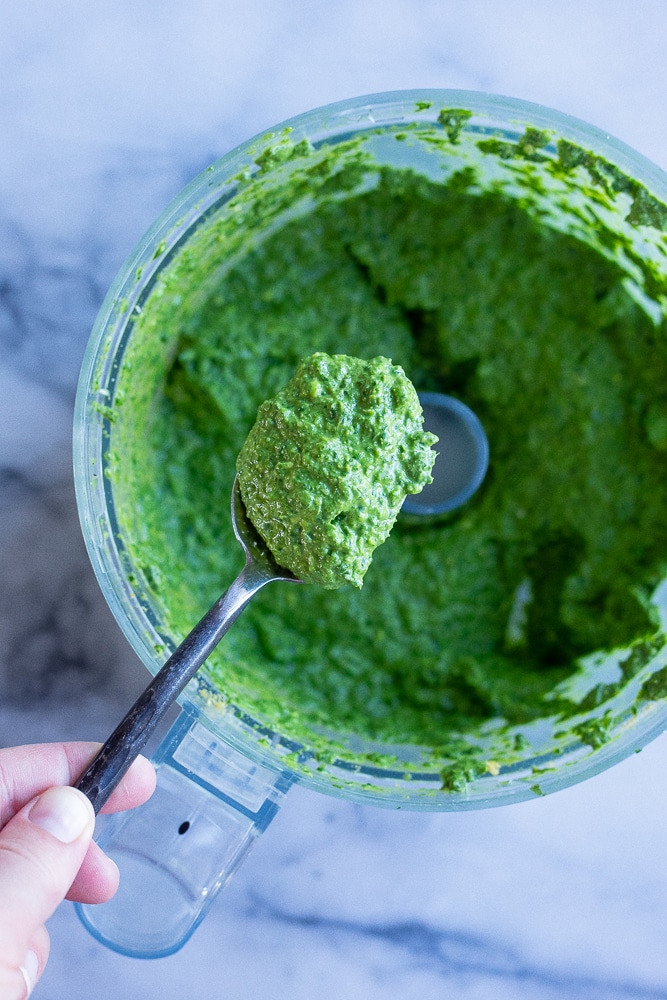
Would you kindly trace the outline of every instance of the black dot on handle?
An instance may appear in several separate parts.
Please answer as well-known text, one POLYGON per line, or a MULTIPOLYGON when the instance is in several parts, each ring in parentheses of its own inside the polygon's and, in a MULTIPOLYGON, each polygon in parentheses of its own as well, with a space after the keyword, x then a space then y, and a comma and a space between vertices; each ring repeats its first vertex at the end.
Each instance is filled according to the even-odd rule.
POLYGON ((186 833, 190 827, 190 823, 189 821, 185 821, 179 826, 178 831, 178 833, 182 835, 186 833))

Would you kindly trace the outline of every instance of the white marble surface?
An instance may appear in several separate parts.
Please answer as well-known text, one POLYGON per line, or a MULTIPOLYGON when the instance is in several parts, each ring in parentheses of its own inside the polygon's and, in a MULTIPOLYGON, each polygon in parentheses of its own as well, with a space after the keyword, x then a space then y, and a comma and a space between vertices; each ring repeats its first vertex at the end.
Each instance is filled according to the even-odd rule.
MULTIPOLYGON (((189 177, 239 141, 295 113, 351 95, 416 86, 486 89, 545 103, 589 120, 625 140, 667 169, 666 5, 659 0, 468 0, 187 0, 23 0, 0 4, 0 745, 59 738, 101 738, 147 679, 129 650, 99 596, 80 538, 71 481, 69 436, 76 379, 87 335, 108 283, 144 229, 189 177)), ((664 736, 640 754, 594 780, 549 798, 490 812, 429 816, 372 810, 297 789, 195 936, 178 955, 150 963, 108 952, 88 936, 66 903, 51 920, 52 959, 35 995, 47 1000, 189 997, 399 1000, 561 1000, 667 1000, 666 740, 664 736)))

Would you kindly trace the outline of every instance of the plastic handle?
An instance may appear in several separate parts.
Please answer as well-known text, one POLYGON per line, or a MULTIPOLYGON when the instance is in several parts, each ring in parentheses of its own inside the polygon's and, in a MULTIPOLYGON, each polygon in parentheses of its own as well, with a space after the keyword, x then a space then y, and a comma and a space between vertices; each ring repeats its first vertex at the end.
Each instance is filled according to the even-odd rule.
POLYGON ((145 805, 133 811, 102 818, 98 844, 118 865, 121 875, 120 889, 112 900, 102 905, 76 905, 77 913, 91 934, 110 949, 131 957, 156 958, 174 953, 187 941, 205 915, 215 897, 245 857, 255 840, 269 825, 295 778, 290 771, 275 771, 254 763, 210 732, 191 709, 184 709, 154 756, 158 778, 156 792, 145 805))

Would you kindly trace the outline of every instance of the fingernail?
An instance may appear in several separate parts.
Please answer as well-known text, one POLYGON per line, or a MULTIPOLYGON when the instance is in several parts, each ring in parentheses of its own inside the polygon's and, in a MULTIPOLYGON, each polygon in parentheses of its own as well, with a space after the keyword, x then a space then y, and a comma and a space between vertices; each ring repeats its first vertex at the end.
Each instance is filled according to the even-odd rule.
POLYGON ((20 967, 20 971, 24 979, 27 989, 26 998, 29 997, 35 984, 39 969, 39 961, 37 955, 30 949, 26 954, 20 967))
POLYGON ((65 786, 49 788, 40 796, 32 807, 28 815, 30 822, 45 830, 63 843, 68 844, 76 840, 92 823, 92 808, 83 795, 73 788, 65 786))

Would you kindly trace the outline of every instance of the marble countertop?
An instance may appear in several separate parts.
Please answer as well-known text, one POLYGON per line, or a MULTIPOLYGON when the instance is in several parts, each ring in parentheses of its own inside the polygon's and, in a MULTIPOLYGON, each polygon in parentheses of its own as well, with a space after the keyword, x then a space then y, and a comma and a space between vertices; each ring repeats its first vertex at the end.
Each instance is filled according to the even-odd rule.
MULTIPOLYGON (((581 117, 618 136, 667 169, 666 6, 658 0, 475 1, 466 5, 449 0, 245 0, 244 4, 205 0, 95 0, 26 0, 0 7, 0 745, 55 739, 102 738, 148 679, 108 612, 88 563, 77 520, 71 475, 70 438, 74 391, 87 335, 112 277, 147 226, 188 179, 238 142, 298 112, 356 94, 422 86, 488 90, 537 101, 581 117)), ((267 833, 189 943, 170 958, 149 962, 122 957, 103 948, 85 932, 68 903, 51 920, 52 958, 35 995, 50 1000, 178 997, 397 1000, 557 1000, 667 1000, 666 736, 610 771, 555 796, 497 810, 433 816, 376 810, 295 788, 267 833)))

